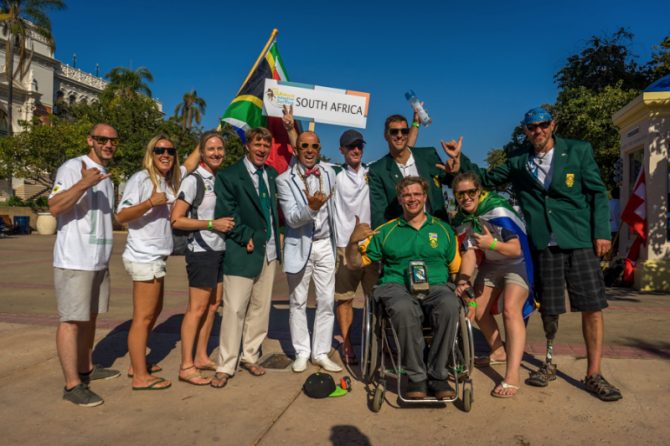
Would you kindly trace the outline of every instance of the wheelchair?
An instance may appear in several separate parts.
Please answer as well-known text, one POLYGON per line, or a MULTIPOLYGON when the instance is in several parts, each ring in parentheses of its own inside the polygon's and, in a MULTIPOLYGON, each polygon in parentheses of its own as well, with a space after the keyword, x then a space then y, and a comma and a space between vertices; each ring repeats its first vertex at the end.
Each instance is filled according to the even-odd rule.
MULTIPOLYGON (((454 382, 455 398, 439 400, 433 397, 422 399, 408 399, 403 396, 402 373, 402 356, 397 334, 380 301, 376 302, 372 296, 366 296, 363 311, 362 344, 362 359, 361 364, 362 378, 367 385, 373 387, 371 406, 372 412, 379 412, 383 404, 388 379, 395 379, 397 386, 398 401, 405 405, 426 405, 452 403, 460 398, 462 410, 469 413, 474 401, 472 375, 474 368, 474 340, 471 322, 466 318, 465 307, 461 304, 457 328, 457 332, 451 352, 448 367, 450 371, 449 380, 454 382)), ((432 329, 424 324, 424 335, 427 352, 430 345, 432 329)))

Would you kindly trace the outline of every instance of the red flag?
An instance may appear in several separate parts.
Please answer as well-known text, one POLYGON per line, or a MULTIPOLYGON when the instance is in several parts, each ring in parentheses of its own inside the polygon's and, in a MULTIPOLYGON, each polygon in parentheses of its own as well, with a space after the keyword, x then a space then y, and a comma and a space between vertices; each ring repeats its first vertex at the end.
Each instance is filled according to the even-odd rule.
POLYGON ((636 234, 645 242, 647 241, 646 201, 646 186, 644 173, 644 169, 641 169, 632 192, 629 198, 625 208, 621 216, 622 221, 628 224, 632 232, 636 234))
POLYGON ((646 200, 646 186, 644 173, 644 169, 641 169, 625 208, 621 217, 622 221, 629 225, 631 233, 637 234, 635 239, 628 252, 625 261, 623 276, 623 281, 629 283, 633 282, 634 273, 634 269, 642 246, 647 240, 646 200))

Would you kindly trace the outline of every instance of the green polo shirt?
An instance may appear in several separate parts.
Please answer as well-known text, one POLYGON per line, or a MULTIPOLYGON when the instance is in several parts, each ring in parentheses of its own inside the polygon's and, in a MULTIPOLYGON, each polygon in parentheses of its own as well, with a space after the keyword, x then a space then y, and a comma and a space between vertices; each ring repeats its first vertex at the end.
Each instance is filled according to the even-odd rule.
POLYGON ((365 241, 360 247, 363 265, 366 266, 373 262, 381 261, 383 265, 383 272, 378 284, 389 283, 398 283, 406 285, 407 269, 410 261, 419 260, 425 261, 429 285, 442 285, 448 282, 449 274, 458 272, 461 261, 457 239, 449 225, 436 217, 426 214, 427 219, 418 230, 409 225, 403 217, 391 220, 378 228, 378 233, 365 241))

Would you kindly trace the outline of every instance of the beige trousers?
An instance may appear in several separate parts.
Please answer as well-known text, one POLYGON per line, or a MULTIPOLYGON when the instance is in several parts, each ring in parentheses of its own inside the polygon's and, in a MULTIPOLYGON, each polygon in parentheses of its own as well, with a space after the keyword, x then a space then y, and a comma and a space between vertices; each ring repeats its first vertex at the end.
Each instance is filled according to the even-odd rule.
POLYGON ((272 291, 277 260, 269 262, 265 261, 261 272, 256 278, 249 278, 224 274, 223 280, 224 294, 219 346, 219 355, 217 372, 222 372, 231 376, 235 374, 238 364, 238 358, 244 363, 256 363, 259 359, 261 346, 268 333, 272 291), (241 355, 240 359, 240 344, 242 344, 241 355))

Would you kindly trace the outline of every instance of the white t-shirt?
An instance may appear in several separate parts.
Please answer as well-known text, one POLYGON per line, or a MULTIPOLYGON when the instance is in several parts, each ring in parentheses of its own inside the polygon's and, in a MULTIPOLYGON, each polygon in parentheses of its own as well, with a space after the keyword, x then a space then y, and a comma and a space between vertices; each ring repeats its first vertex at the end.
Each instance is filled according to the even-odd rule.
POLYGON ((336 175, 335 214, 335 219, 336 239, 338 247, 346 247, 355 225, 355 216, 359 217, 360 223, 371 224, 371 217, 369 193, 369 189, 367 176, 368 170, 367 166, 361 165, 357 171, 355 171, 347 165, 336 175))
MULTIPOLYGON (((202 201, 197 210, 197 220, 213 220, 215 212, 216 198, 214 187, 215 178, 213 174, 203 167, 199 166, 194 173, 198 175, 203 179, 204 187, 204 193, 202 201)), ((225 251, 225 241, 223 233, 213 231, 207 230, 194 231, 193 236, 189 241, 188 248, 190 252, 221 251, 225 251)), ((183 179, 179 189, 178 198, 191 205, 195 199, 197 192, 197 178, 192 174, 187 176, 183 179)))
MULTIPOLYGON (((95 271, 107 269, 112 250, 112 216, 114 200, 114 187, 111 179, 107 178, 86 191, 72 208, 57 217, 58 227, 56 242, 54 246, 54 267, 69 269, 95 271)), ((106 168, 92 160, 86 155, 67 160, 57 171, 54 187, 50 193, 49 198, 69 189, 81 180, 82 161, 86 164, 87 168, 98 168, 101 173, 107 173, 106 168)))
MULTIPOLYGON (((175 200, 175 194, 168 186, 165 179, 160 174, 157 178, 159 182, 157 191, 166 193, 168 203, 150 208, 145 214, 138 218, 128 222, 128 235, 125 249, 123 253, 123 260, 139 263, 147 263, 162 259, 171 254, 173 247, 172 233, 170 223, 170 214, 172 205, 175 200)), ((143 170, 136 173, 127 181, 122 198, 117 208, 117 213, 128 207, 134 206, 150 198, 153 192, 154 187, 147 170, 143 170)), ((185 168, 181 166, 182 176, 185 172, 185 168)))

